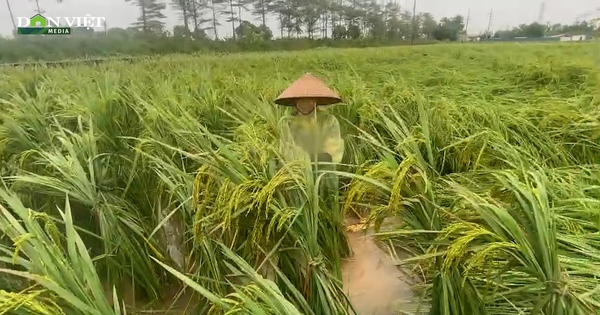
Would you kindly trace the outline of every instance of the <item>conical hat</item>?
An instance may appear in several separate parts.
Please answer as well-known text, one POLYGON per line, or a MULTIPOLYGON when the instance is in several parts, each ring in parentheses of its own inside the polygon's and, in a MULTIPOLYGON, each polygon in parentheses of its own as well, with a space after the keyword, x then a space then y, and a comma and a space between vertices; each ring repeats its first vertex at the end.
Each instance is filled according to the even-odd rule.
POLYGON ((285 90, 281 93, 275 101, 276 104, 288 106, 293 106, 295 100, 303 98, 311 98, 315 99, 318 105, 329 105, 337 103, 341 101, 341 99, 338 94, 331 90, 323 81, 309 73, 306 73, 292 84, 285 90))

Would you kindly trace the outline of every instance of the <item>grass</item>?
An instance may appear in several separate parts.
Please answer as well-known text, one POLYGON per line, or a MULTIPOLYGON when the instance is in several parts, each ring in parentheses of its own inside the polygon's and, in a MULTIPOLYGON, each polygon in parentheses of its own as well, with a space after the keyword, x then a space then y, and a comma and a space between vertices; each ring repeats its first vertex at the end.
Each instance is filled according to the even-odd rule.
POLYGON ((411 257, 402 262, 420 278, 414 285, 431 306, 431 314, 591 314, 600 309, 600 206, 600 118, 595 44, 552 44, 436 45, 432 46, 232 55, 217 57, 172 56, 133 63, 109 62, 93 67, 83 65, 64 68, 3 69, 0 75, 0 203, 1 255, 0 310, 16 314, 134 314, 144 309, 162 307, 161 298, 180 288, 196 291, 197 307, 188 311, 194 314, 346 314, 350 312, 340 281, 341 259, 349 254, 340 220, 345 213, 356 212, 379 225, 384 218, 396 215, 403 223, 398 229, 379 233, 379 238, 411 257), (284 111, 271 103, 281 90, 306 71, 321 77, 342 94, 345 103, 327 110, 339 117, 346 146, 344 165, 336 172, 342 179, 342 214, 333 213, 320 204, 311 168, 302 162, 280 165, 275 144, 279 136, 278 122, 284 111))

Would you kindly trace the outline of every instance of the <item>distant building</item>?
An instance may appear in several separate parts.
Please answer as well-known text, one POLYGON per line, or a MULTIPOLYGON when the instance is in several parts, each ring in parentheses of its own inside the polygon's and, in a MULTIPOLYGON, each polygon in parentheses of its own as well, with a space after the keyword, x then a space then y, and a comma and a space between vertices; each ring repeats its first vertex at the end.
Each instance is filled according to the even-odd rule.
POLYGON ((459 34, 459 41, 462 42, 476 42, 481 40, 481 35, 477 35, 473 34, 469 35, 465 32, 461 32, 463 33, 459 34))
POLYGON ((468 40, 468 41, 473 42, 477 42, 481 40, 481 36, 479 35, 469 35, 467 36, 468 40))
POLYGON ((578 34, 580 35, 563 35, 560 37, 560 41, 562 42, 573 41, 584 41, 590 39, 590 37, 586 35, 582 34, 578 34))

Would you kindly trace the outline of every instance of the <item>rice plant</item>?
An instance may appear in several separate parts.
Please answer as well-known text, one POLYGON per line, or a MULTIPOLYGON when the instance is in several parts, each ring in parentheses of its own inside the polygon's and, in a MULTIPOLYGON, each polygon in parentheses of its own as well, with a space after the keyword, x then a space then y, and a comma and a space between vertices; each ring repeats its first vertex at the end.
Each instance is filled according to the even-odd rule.
POLYGON ((350 255, 342 223, 343 215, 359 215, 379 228, 388 217, 401 221, 399 227, 378 232, 378 239, 405 257, 397 262, 412 271, 414 289, 423 299, 421 307, 431 314, 592 314, 600 310, 600 190, 600 117, 594 45, 578 44, 548 44, 438 45, 414 47, 331 50, 214 56, 169 56, 132 63, 110 62, 95 66, 77 65, 63 68, 3 69, 0 78, 0 228, 2 232, 0 267, 0 311, 19 314, 134 314, 169 309, 177 314, 352 314, 353 309, 342 288, 342 259, 350 255), (276 144, 280 136, 278 124, 285 111, 272 103, 277 94, 304 71, 318 75, 339 91, 345 103, 326 109, 339 118, 346 146, 343 164, 335 174, 341 177, 341 214, 329 210, 319 200, 319 178, 306 163, 282 163, 276 144))

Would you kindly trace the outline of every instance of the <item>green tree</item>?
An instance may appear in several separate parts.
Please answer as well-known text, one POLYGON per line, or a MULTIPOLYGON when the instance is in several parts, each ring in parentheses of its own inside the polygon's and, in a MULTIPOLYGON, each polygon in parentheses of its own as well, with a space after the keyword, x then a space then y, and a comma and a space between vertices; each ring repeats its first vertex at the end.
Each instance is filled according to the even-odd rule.
POLYGON ((523 25, 521 28, 522 32, 522 36, 532 38, 537 38, 545 36, 546 26, 535 22, 528 25, 523 25))
POLYGON ((401 38, 402 23, 399 18, 401 10, 400 6, 397 3, 389 2, 385 6, 383 15, 385 20, 386 26, 386 36, 387 40, 396 40, 401 38))
POLYGON ((321 13, 319 4, 319 0, 303 0, 300 4, 300 14, 304 17, 301 21, 306 27, 306 33, 310 39, 314 38, 314 34, 318 31, 318 22, 321 18, 321 13))
POLYGON ((437 23, 435 19, 432 14, 428 13, 421 13, 420 16, 419 20, 421 21, 421 32, 429 38, 431 38, 436 27, 437 27, 437 23))
POLYGON ((235 31, 237 38, 245 40, 270 40, 273 35, 270 29, 263 25, 257 26, 253 24, 248 21, 243 21, 236 27, 235 31))
POLYGON ((464 23, 464 19, 461 15, 457 15, 451 18, 442 18, 440 22, 433 32, 433 37, 438 40, 445 40, 454 41, 458 40, 459 34, 463 31, 465 26, 464 23))
POLYGON ((371 1, 368 12, 367 17, 367 27, 369 31, 369 36, 375 39, 380 40, 384 40, 386 33, 386 24, 384 18, 384 14, 379 5, 375 1, 371 1))

